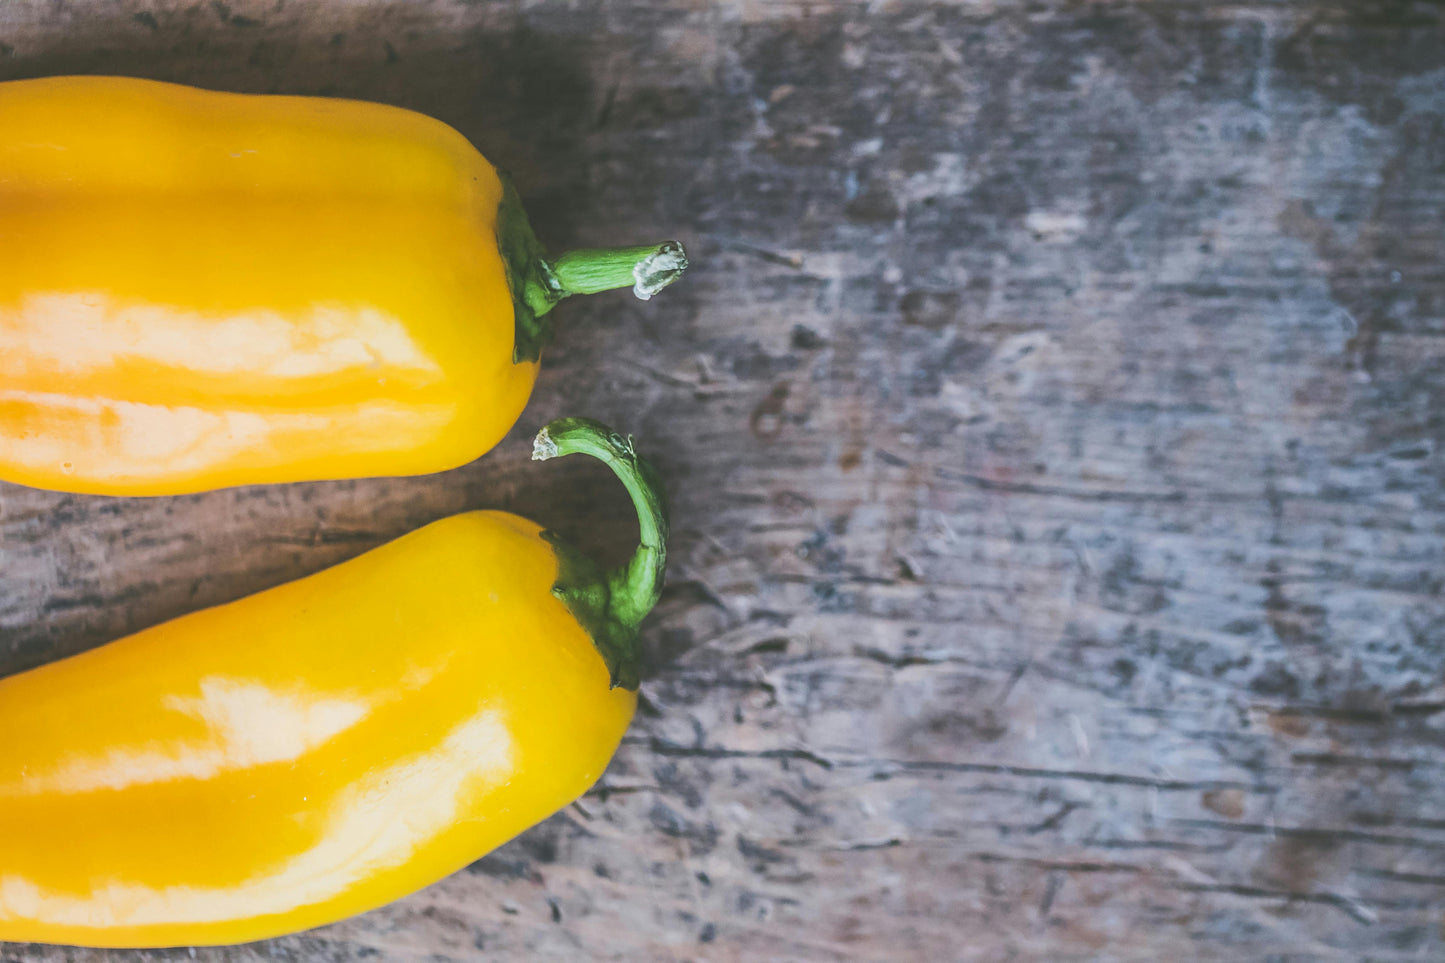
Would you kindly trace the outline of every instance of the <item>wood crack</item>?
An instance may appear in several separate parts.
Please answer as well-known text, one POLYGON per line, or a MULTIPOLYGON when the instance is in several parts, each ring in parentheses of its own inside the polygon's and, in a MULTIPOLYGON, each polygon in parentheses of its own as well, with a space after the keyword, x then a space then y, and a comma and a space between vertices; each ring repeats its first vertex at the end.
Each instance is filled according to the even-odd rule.
POLYGON ((1232 833, 1314 840, 1325 842, 1354 842, 1386 846, 1400 846, 1417 849, 1445 850, 1445 841, 1424 838, 1371 833, 1348 829, 1280 826, 1267 824, 1205 820, 1186 818, 1170 818, 1169 822, 1177 825, 1232 833))

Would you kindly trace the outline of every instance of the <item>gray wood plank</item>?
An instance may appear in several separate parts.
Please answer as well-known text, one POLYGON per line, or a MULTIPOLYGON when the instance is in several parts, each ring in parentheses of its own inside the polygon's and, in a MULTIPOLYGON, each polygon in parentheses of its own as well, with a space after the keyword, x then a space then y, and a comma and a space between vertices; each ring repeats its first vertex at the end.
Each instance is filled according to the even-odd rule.
MULTIPOLYGON (((675 501, 675 568, 660 612, 649 624, 646 705, 613 766, 585 800, 460 874, 391 907, 315 932, 246 947, 195 951, 201 960, 319 959, 936 960, 955 959, 1438 959, 1445 955, 1445 110, 1445 22, 1429 3, 746 2, 326 3, 9 0, 0 5, 0 77, 110 71, 235 89, 353 96, 411 106, 450 121, 517 176, 542 236, 557 248, 678 234, 694 256, 691 277, 646 306, 618 293, 559 308, 563 328, 531 407, 507 444, 477 464, 437 477, 236 490, 167 500, 104 500, 0 487, 0 668, 13 672, 327 566, 434 518, 469 507, 510 507, 615 553, 633 536, 622 496, 591 466, 530 466, 525 438, 550 416, 585 412, 631 430, 662 467, 675 501)), ((187 959, 186 950, 141 955, 11 946, 6 955, 33 960, 187 959)))

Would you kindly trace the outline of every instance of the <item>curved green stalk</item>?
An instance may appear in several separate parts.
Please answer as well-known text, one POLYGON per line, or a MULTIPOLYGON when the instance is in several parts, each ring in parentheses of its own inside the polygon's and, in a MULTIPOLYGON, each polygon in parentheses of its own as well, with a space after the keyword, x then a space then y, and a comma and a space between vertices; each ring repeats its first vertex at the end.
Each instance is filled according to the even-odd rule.
POLYGON ((565 418, 551 422, 538 433, 534 442, 533 460, 544 460, 576 453, 587 454, 604 462, 621 480, 633 502, 639 521, 639 546, 628 563, 606 574, 590 559, 565 544, 552 532, 543 533, 559 556, 559 574, 552 593, 565 604, 592 638, 610 671, 611 685, 636 690, 641 675, 637 627, 658 601, 663 584, 669 526, 663 489, 652 465, 636 453, 631 438, 619 435, 607 426, 589 419, 565 418))
POLYGON ((515 322, 514 363, 537 361, 552 336, 552 324, 547 315, 560 300, 575 294, 590 294, 630 286, 639 299, 647 300, 683 275, 689 265, 682 244, 671 240, 652 246, 572 251, 551 261, 532 230, 516 190, 509 177, 502 175, 503 193, 497 216, 497 239, 513 301, 515 322))

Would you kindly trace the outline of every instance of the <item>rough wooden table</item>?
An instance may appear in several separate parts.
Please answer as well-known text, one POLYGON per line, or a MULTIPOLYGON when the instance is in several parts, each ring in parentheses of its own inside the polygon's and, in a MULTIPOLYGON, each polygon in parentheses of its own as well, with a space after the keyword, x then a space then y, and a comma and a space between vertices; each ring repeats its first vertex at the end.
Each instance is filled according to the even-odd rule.
POLYGON ((0 487, 0 669, 13 672, 324 567, 454 510, 506 505, 616 553, 634 536, 621 493, 595 465, 529 465, 525 438, 548 417, 583 411, 630 429, 661 466, 675 499, 675 563, 664 603, 645 631, 651 666, 642 711, 615 763, 585 800, 460 874, 398 904, 316 932, 245 947, 138 954, 4 946, 6 960, 549 959, 698 960, 1445 959, 1445 19, 1438 4, 1325 2, 977 3, 643 2, 2 0, 0 78, 107 71, 248 91, 344 95, 402 104, 444 118, 517 175, 543 237, 557 248, 676 234, 695 256, 691 277, 645 306, 618 293, 558 309, 562 330, 531 407, 508 443, 479 463, 439 477, 237 490, 166 500, 106 500, 0 487))

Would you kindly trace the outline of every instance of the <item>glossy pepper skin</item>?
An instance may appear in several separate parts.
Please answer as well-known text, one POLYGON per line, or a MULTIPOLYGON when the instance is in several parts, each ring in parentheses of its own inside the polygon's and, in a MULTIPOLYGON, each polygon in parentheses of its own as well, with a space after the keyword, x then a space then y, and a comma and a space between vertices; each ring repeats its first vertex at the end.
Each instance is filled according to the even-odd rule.
POLYGON ((396 107, 324 98, 238 95, 123 77, 62 77, 0 83, 0 479, 48 489, 111 495, 167 495, 236 485, 435 472, 473 461, 506 435, 527 401, 550 329, 546 312, 564 296, 629 285, 645 298, 679 275, 686 263, 679 246, 574 252, 549 262, 528 226, 515 193, 463 136, 439 121, 396 107))
POLYGON ((590 423, 567 422, 554 429, 549 455, 588 450, 611 461, 643 511, 643 545, 613 586, 578 577, 578 561, 530 521, 503 512, 473 512, 444 519, 331 569, 232 603, 185 616, 91 651, 0 681, 0 939, 113 947, 234 943, 298 931, 373 908, 443 878, 575 799, 603 772, 634 712, 636 693, 612 682, 635 674, 635 626, 660 589, 666 524, 658 492, 628 443, 590 423), (566 600, 570 592, 602 602, 591 610, 566 600))

